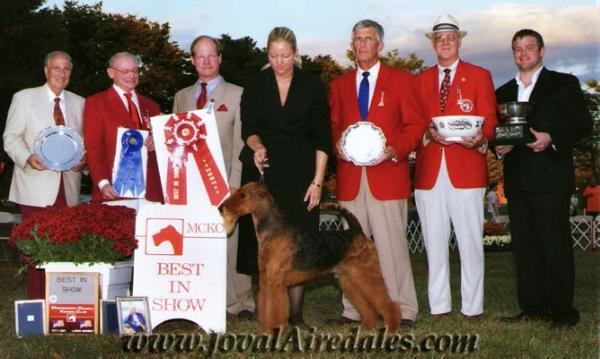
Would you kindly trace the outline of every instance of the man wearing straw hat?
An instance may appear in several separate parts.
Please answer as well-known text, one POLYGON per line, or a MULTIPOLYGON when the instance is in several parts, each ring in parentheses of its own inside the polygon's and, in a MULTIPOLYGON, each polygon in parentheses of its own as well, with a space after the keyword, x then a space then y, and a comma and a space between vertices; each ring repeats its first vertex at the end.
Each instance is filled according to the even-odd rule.
POLYGON ((437 64, 417 75, 418 88, 429 117, 452 115, 473 115, 485 117, 482 128, 472 137, 462 137, 459 141, 451 142, 440 136, 431 122, 417 151, 415 181, 415 199, 422 227, 429 268, 428 290, 431 315, 440 316, 449 314, 452 310, 449 276, 449 242, 452 222, 460 255, 461 271, 461 311, 465 319, 478 318, 483 312, 484 259, 482 239, 484 217, 483 200, 488 182, 486 160, 487 142, 492 139, 496 122, 496 105, 493 82, 489 71, 459 59, 460 43, 467 33, 461 30, 456 19, 449 15, 438 16, 431 32, 427 33, 437 57, 437 64))

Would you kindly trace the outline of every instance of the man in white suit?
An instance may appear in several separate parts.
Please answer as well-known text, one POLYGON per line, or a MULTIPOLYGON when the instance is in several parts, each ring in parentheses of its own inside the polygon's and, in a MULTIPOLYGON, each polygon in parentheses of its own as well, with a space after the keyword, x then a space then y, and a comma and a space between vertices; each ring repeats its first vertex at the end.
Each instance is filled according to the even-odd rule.
MULTIPOLYGON (((73 65, 69 54, 59 51, 54 51, 45 56, 44 71, 47 82, 42 86, 19 91, 13 97, 9 110, 3 137, 5 150, 15 164, 10 189, 9 200, 19 205, 23 220, 47 206, 60 205, 74 206, 78 203, 81 179, 80 169, 84 166, 84 159, 72 169, 62 172, 48 170, 39 157, 33 153, 35 136, 44 129, 57 124, 57 115, 64 124, 81 134, 84 98, 65 90, 69 83, 73 65)), ((42 273, 41 294, 36 287, 35 278, 29 277, 29 296, 43 298, 43 275, 42 273)))
MULTIPOLYGON (((238 158, 243 145, 241 137, 240 101, 243 88, 227 82, 219 73, 220 65, 222 61, 221 46, 218 40, 209 36, 203 35, 197 37, 191 44, 192 62, 198 75, 198 81, 193 85, 176 92, 173 108, 173 113, 185 112, 205 108, 212 102, 214 106, 217 125, 230 190, 233 192, 239 188, 241 177, 241 163, 238 158)), ((254 317, 255 305, 252 293, 251 277, 236 271, 238 235, 238 229, 228 238, 227 291, 227 312, 241 319, 250 319, 254 317)))

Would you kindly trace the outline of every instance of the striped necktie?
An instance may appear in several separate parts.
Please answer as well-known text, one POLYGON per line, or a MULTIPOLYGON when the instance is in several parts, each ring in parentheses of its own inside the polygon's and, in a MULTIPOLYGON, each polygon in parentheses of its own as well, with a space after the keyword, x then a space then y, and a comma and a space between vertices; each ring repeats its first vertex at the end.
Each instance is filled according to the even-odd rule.
POLYGON ((445 74, 442 83, 440 90, 440 108, 441 112, 444 112, 450 88, 450 74, 451 70, 447 68, 443 70, 445 74))

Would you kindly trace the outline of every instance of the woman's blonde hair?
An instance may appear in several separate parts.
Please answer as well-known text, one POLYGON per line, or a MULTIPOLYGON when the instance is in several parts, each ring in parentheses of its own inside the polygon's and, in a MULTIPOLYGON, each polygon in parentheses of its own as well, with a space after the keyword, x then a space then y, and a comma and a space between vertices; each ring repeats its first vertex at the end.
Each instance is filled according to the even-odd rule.
MULTIPOLYGON (((282 26, 273 28, 269 34, 267 44, 267 51, 272 42, 278 42, 283 41, 289 43, 296 55, 294 60, 295 64, 298 68, 302 68, 302 61, 297 49, 297 44, 296 37, 294 33, 291 29, 282 26)), ((264 69, 270 67, 269 63, 262 68, 264 69)))

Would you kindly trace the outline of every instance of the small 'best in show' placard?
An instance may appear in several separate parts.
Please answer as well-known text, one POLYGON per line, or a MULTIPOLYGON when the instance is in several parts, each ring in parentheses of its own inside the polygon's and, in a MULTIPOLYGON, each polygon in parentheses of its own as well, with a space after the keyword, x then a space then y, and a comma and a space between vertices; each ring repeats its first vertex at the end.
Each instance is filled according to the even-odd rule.
POLYGON ((48 272, 46 275, 46 295, 48 326, 48 333, 80 333, 98 334, 98 298, 99 294, 98 279, 98 273, 78 273, 56 272, 48 272))

